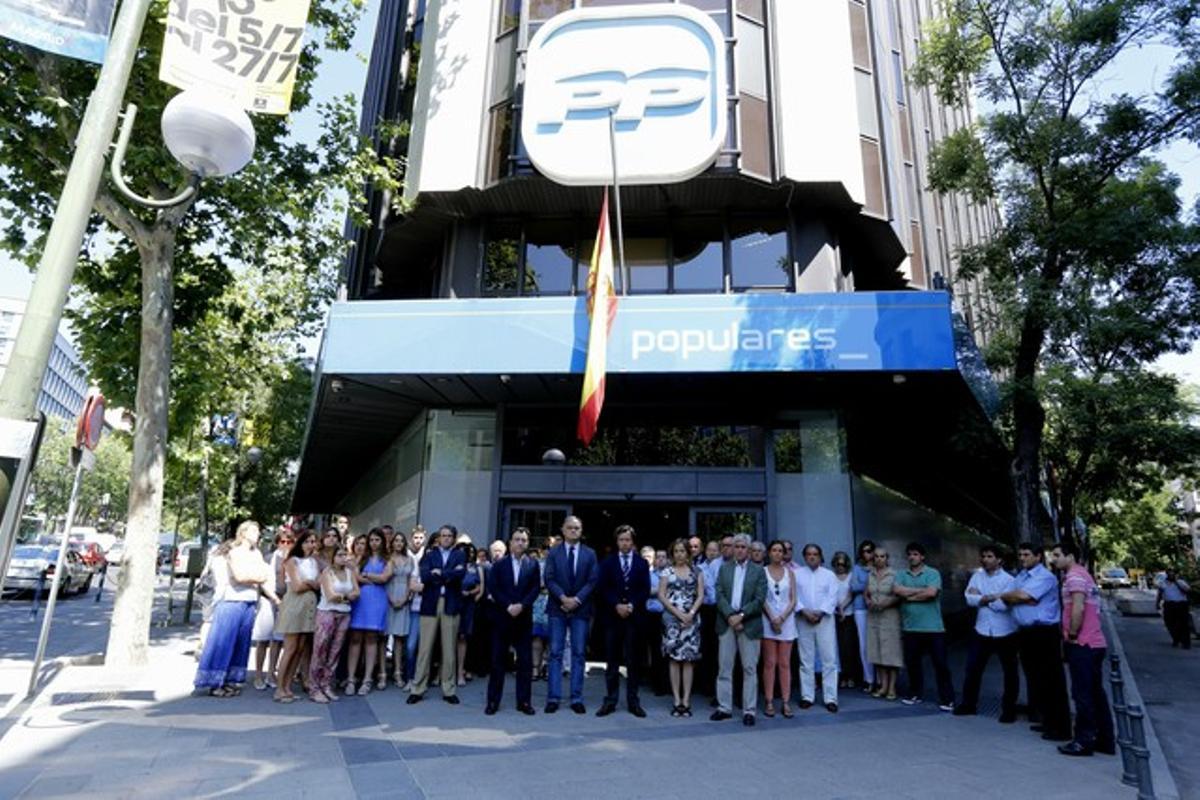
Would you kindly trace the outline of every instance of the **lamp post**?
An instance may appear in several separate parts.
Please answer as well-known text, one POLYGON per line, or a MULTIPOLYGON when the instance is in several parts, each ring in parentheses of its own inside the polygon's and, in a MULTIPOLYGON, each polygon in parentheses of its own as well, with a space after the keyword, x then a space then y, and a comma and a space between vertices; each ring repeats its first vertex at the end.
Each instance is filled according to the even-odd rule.
MULTIPOLYGON (((119 106, 127 84, 150 0, 128 0, 122 3, 112 33, 106 59, 81 123, 74 153, 8 365, 0 382, 0 419, 27 420, 35 417, 38 397, 104 167, 104 160, 120 115, 119 106)), ((202 179, 233 174, 249 163, 255 144, 254 128, 245 112, 225 101, 189 90, 174 97, 165 107, 161 122, 164 144, 190 175, 187 187, 175 197, 163 200, 140 196, 129 187, 122 168, 137 111, 136 104, 127 105, 111 165, 112 180, 123 196, 146 207, 164 209, 193 200, 202 179)), ((0 517, 8 504, 20 463, 17 459, 0 459, 0 517)), ((5 551, 8 538, 15 535, 15 530, 0 530, 0 553, 5 551)))

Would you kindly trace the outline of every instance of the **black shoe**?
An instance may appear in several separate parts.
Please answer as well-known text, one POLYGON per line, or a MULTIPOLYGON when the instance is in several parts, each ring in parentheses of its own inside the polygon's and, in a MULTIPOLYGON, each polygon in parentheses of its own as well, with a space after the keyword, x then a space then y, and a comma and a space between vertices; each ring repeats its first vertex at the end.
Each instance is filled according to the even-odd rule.
POLYGON ((419 703, 423 699, 423 695, 419 694, 410 694, 406 701, 406 703, 411 705, 419 703))
POLYGON ((801 699, 798 704, 799 708, 803 710, 806 710, 812 707, 813 703, 811 700, 801 699))
POLYGON ((825 708, 831 713, 838 713, 838 707, 837 703, 831 702, 825 703, 825 708))
POLYGON ((456 695, 450 695, 442 697, 445 703, 452 705, 457 705, 461 702, 456 695))
POLYGON ((555 702, 548 702, 545 706, 544 713, 548 714, 552 714, 556 713, 559 707, 559 703, 555 702))
POLYGON ((582 702, 575 702, 570 705, 571 710, 575 713, 581 715, 586 713, 586 708, 582 702))
POLYGON ((1071 741, 1072 737, 1070 734, 1047 731, 1048 732, 1043 732, 1041 737, 1043 740, 1052 741, 1067 742, 1071 741))
POLYGON ((631 714, 638 718, 645 718, 647 715, 644 709, 638 704, 630 705, 628 709, 631 714))
POLYGON ((730 719, 733 716, 728 712, 719 709, 711 714, 710 719, 712 721, 722 721, 730 719))
POLYGON ((1069 756, 1093 756, 1093 749, 1073 741, 1067 744, 1062 745, 1057 748, 1061 754, 1069 756))
POLYGON ((756 724, 756 720, 755 715, 747 713, 743 715, 743 725, 747 727, 751 727, 756 724))
POLYGON ((999 718, 999 722, 1005 724, 1011 724, 1016 722, 1017 717, 1015 713, 1010 712, 1006 712, 1001 714, 999 718))
POLYGON ((488 703, 485 708, 484 714, 490 716, 496 714, 498 710, 498 704, 494 703, 488 703))
POLYGON ((976 708, 963 705, 959 705, 954 708, 952 714, 955 716, 973 716, 977 714, 976 708))
POLYGON ((596 713, 596 717, 604 717, 613 713, 616 709, 615 704, 604 702, 596 713))
POLYGON ((1105 746, 1100 746, 1098 745, 1093 748, 1095 753, 1098 753, 1111 756, 1116 755, 1116 749, 1115 744, 1109 744, 1105 746))
POLYGON ((524 704, 519 704, 516 709, 521 713, 527 715, 535 715, 536 711, 531 704, 526 703, 524 704))

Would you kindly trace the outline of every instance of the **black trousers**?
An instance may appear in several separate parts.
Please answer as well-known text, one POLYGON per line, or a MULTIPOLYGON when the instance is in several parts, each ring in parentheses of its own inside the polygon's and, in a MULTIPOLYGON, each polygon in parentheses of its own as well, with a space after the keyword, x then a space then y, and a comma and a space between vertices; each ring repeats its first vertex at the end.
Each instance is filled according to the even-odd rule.
POLYGON ((1076 710, 1074 741, 1085 747, 1111 751, 1114 747, 1114 728, 1112 715, 1104 686, 1103 669, 1106 653, 1106 648, 1094 648, 1069 642, 1065 645, 1068 665, 1071 676, 1071 691, 1076 710))
POLYGON ((941 632, 907 632, 903 632, 903 648, 910 696, 923 697, 924 691, 923 659, 928 654, 933 665, 938 692, 938 699, 940 704, 946 705, 954 703, 954 691, 946 656, 945 635, 941 632))
POLYGON ((516 651, 516 697, 518 705, 531 704, 532 692, 532 614, 526 611, 516 618, 511 617, 506 611, 500 610, 491 621, 491 668, 488 679, 487 700, 489 705, 499 705, 502 697, 506 674, 507 653, 510 647, 516 651))
POLYGON ((969 647, 961 706, 974 711, 977 707, 982 676, 991 657, 995 654, 999 659, 1003 672, 1002 714, 1009 717, 1015 713, 1019 690, 1018 657, 1016 635, 1012 634, 1004 637, 987 637, 973 631, 969 647))
POLYGON ((1172 640, 1172 645, 1181 645, 1185 649, 1191 649, 1191 624, 1189 603, 1185 601, 1173 602, 1164 601, 1163 606, 1163 619, 1172 640))
POLYGON ((623 660, 627 668, 627 683, 626 692, 628 705, 632 707, 639 704, 639 688, 642 654, 642 620, 636 612, 625 618, 614 613, 608 616, 605 634, 605 648, 607 665, 605 673, 606 685, 605 703, 615 705, 619 698, 620 666, 623 660))
POLYGON ((1029 706, 1039 717, 1047 733, 1057 736, 1070 736, 1071 724, 1066 682, 1063 666, 1061 626, 1057 624, 1024 626, 1018 630, 1017 637, 1020 660, 1026 679, 1029 706))

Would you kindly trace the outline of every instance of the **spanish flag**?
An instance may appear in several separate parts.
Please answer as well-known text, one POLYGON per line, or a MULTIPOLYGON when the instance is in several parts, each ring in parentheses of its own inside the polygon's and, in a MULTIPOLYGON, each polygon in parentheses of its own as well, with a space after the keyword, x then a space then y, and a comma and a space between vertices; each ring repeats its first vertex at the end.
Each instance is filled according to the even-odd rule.
POLYGON ((617 296, 614 285, 614 269, 608 207, 608 191, 605 187, 598 228, 591 260, 588 281, 588 299, 589 329, 586 366, 576 435, 585 446, 589 444, 596 432, 605 394, 605 388, 608 336, 617 310, 617 296))

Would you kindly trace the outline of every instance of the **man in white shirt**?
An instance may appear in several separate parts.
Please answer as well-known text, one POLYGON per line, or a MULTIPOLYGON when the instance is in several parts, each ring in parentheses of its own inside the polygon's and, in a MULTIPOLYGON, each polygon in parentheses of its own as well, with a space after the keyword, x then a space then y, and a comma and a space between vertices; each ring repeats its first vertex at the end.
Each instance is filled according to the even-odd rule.
POLYGON ((982 675, 993 653, 999 657, 1003 672, 1003 690, 1000 723, 1015 723, 1019 681, 1016 632, 1017 624, 1008 605, 1000 597, 1015 588, 1015 578, 1003 570, 1001 557, 995 545, 985 544, 979 548, 981 568, 972 575, 965 592, 965 598, 968 605, 977 609, 976 621, 968 653, 962 700, 954 709, 953 714, 957 716, 976 715, 982 675))
POLYGON ((815 695, 815 659, 819 655, 822 667, 822 685, 825 708, 832 714, 838 711, 838 660, 836 630, 834 616, 837 604, 837 578, 831 570, 823 567, 823 552, 818 545, 809 542, 803 549, 804 566, 796 572, 797 603, 796 607, 798 642, 800 657, 801 709, 811 708, 815 695))

